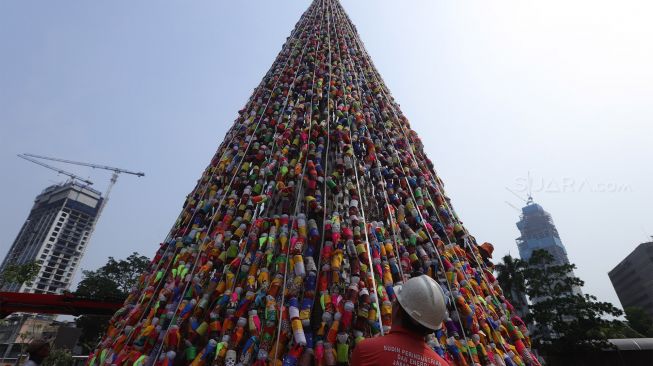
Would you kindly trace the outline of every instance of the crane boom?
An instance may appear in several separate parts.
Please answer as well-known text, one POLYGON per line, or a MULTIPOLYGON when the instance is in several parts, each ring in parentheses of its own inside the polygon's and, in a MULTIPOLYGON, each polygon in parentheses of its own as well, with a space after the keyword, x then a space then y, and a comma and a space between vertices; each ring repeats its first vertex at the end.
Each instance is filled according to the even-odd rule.
POLYGON ((17 154, 17 156, 21 158, 29 161, 39 165, 57 172, 58 173, 65 175, 73 179, 76 179, 87 184, 91 185, 94 183, 89 180, 80 177, 72 173, 66 171, 62 169, 51 166, 47 164, 31 158, 25 154, 17 154))
POLYGON ((109 199, 112 189, 121 173, 135 175, 139 177, 145 176, 144 172, 136 172, 125 169, 108 166, 104 165, 81 162, 64 159, 26 153, 19 155, 19 156, 35 163, 63 173, 75 178, 91 184, 90 181, 83 180, 71 173, 66 172, 50 166, 46 164, 33 159, 32 158, 55 161, 70 164, 90 167, 96 169, 100 169, 112 171, 112 175, 104 195, 104 198, 99 208, 96 220, 99 218, 109 199))
POLYGON ((108 166, 96 164, 75 161, 64 159, 50 157, 33 154, 27 153, 22 154, 22 155, 40 159, 55 161, 71 164, 92 167, 92 168, 108 170, 112 171, 116 173, 123 173, 135 175, 141 177, 145 175, 143 172, 138 172, 130 171, 125 169, 108 166))

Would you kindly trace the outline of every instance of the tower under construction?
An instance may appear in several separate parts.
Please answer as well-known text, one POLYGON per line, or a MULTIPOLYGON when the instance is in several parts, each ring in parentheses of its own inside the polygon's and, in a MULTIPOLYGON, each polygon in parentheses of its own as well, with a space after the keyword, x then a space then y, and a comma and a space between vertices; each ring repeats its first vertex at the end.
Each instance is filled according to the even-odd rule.
MULTIPOLYGON (((562 242, 560 236, 551 216, 542 206, 534 202, 531 196, 522 210, 522 214, 516 225, 520 232, 520 237, 516 239, 521 259, 527 262, 531 257, 533 252, 537 250, 544 250, 550 254, 553 258, 552 264, 557 265, 569 265, 570 263, 565 246, 562 242)), ((573 294, 582 294, 581 287, 573 286, 573 294)), ((573 277, 576 275, 571 270, 567 276, 573 277)), ((531 301, 536 301, 536 299, 531 299, 531 301)))
POLYGON ((68 289, 85 251, 103 200, 100 192, 72 180, 68 182, 48 187, 35 198, 35 202, 27 218, 0 267, 0 273, 10 264, 24 264, 35 262, 40 266, 38 273, 33 281, 21 284, 7 283, 2 286, 3 291, 25 292, 49 294, 59 294, 68 289))

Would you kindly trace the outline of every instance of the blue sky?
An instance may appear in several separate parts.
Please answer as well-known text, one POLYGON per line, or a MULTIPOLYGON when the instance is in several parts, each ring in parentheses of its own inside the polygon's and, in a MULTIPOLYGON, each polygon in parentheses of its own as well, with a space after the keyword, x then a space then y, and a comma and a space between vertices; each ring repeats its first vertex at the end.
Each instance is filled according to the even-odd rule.
MULTIPOLYGON (((527 173, 531 172, 534 199, 552 214, 572 261, 580 268, 575 273, 587 282, 584 291, 620 305, 606 273, 652 233, 653 174, 651 170, 653 125, 653 24, 649 21, 653 7, 648 1, 559 1, 537 2, 511 1, 486 2, 342 0, 375 63, 427 148, 459 215, 478 240, 494 242, 497 256, 516 253, 518 212, 506 204, 523 205, 506 187, 525 197, 527 173)), ((134 250, 151 257, 178 215, 186 193, 190 192, 229 127, 271 63, 309 2, 125 1, 97 2, 73 1, 42 2, 0 1, 0 144, 0 203, 0 255, 7 251, 29 211, 34 197, 46 186, 65 178, 15 157, 16 153, 29 152, 145 171, 145 178, 121 175, 80 267, 91 270, 105 263, 108 256, 124 257, 134 250)), ((111 174, 71 165, 67 169, 97 182, 95 187, 104 191, 111 174)))

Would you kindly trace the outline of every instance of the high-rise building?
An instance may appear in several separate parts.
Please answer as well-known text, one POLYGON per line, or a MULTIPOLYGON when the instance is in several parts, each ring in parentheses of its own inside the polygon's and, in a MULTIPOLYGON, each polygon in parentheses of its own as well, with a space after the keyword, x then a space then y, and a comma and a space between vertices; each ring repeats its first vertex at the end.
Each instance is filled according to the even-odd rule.
POLYGON ((48 187, 36 197, 35 202, 27 218, 0 267, 1 272, 8 264, 21 264, 36 262, 40 265, 40 269, 34 281, 30 284, 18 284, 6 283, 1 290, 6 291, 58 294, 69 288, 75 272, 84 253, 95 224, 97 216, 103 201, 100 192, 73 181, 48 187))
POLYGON ((616 266, 608 273, 611 281, 623 308, 630 307, 639 307, 646 311, 653 317, 653 241, 640 244, 616 266))
MULTIPOLYGON (((527 262, 535 250, 545 250, 553 256, 553 265, 563 265, 570 264, 566 250, 550 214, 546 211, 538 204, 533 201, 532 197, 529 197, 526 206, 522 208, 522 215, 516 225, 519 230, 521 235, 517 239, 517 243, 521 259, 527 262)), ((581 289, 575 285, 572 293, 581 294, 581 289)), ((574 276, 573 270, 568 275, 574 276)))
MULTIPOLYGON (((391 329, 394 286, 421 274, 439 282, 447 299, 448 313, 437 336, 429 338, 429 344, 455 365, 490 364, 536 365, 528 337, 510 336, 498 327, 518 328, 526 335, 525 323, 518 317, 506 311, 508 304, 473 238, 462 225, 421 142, 389 92, 364 47, 355 28, 338 0, 315 0, 301 18, 266 75, 240 113, 193 190, 186 198, 177 221, 159 247, 148 269, 109 324, 107 334, 87 364, 228 365, 293 365, 298 364, 345 365, 360 339, 383 335, 391 329)), ((396 364, 423 363, 423 359, 407 357, 396 364)))
POLYGON ((517 239, 517 243, 521 259, 526 261, 530 259, 533 251, 543 249, 550 253, 554 258, 555 264, 569 264, 569 261, 566 250, 561 240, 558 232, 553 222, 551 215, 547 212, 538 204, 529 199, 526 206, 522 208, 522 215, 516 225, 519 230, 521 235, 517 239))

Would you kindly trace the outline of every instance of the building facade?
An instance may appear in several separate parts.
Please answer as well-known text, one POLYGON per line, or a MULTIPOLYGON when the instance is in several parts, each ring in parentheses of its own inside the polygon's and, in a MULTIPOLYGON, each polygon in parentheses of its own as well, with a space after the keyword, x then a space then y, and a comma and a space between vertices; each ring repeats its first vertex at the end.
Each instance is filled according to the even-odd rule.
POLYGON ((75 327, 75 321, 60 321, 54 320, 50 315, 30 314, 21 313, 23 314, 13 314, 6 318, 0 326, 0 366, 16 365, 18 359, 26 358, 26 349, 30 343, 39 340, 44 340, 52 342, 54 348, 64 348, 73 350, 81 333, 81 329, 75 327))
POLYGON ((73 181, 48 187, 36 197, 34 205, 0 267, 1 272, 10 264, 23 264, 36 261, 41 268, 32 284, 4 284, 1 291, 10 291, 53 294, 59 294, 68 289, 85 251, 103 201, 100 192, 73 181))
POLYGON ((533 251, 543 249, 548 251, 554 258, 556 264, 569 264, 569 261, 566 250, 561 240, 558 232, 553 222, 551 215, 538 204, 531 201, 522 209, 522 214, 519 221, 516 225, 519 230, 521 235, 517 239, 517 243, 521 259, 526 261, 530 259, 533 251))
POLYGON ((641 244, 608 273, 611 281, 623 308, 630 307, 640 307, 653 317, 653 241, 641 244))
MULTIPOLYGON (((553 265, 565 265, 570 263, 565 247, 561 240, 560 236, 550 214, 546 211, 538 204, 533 202, 532 198, 529 198, 526 206, 522 208, 522 215, 516 225, 519 230, 521 235, 516 239, 521 259, 525 261, 529 260, 535 250, 545 250, 554 257, 553 265)), ((582 294, 580 287, 574 287, 573 294, 582 294)), ((569 275, 574 276, 573 270, 569 275)))

